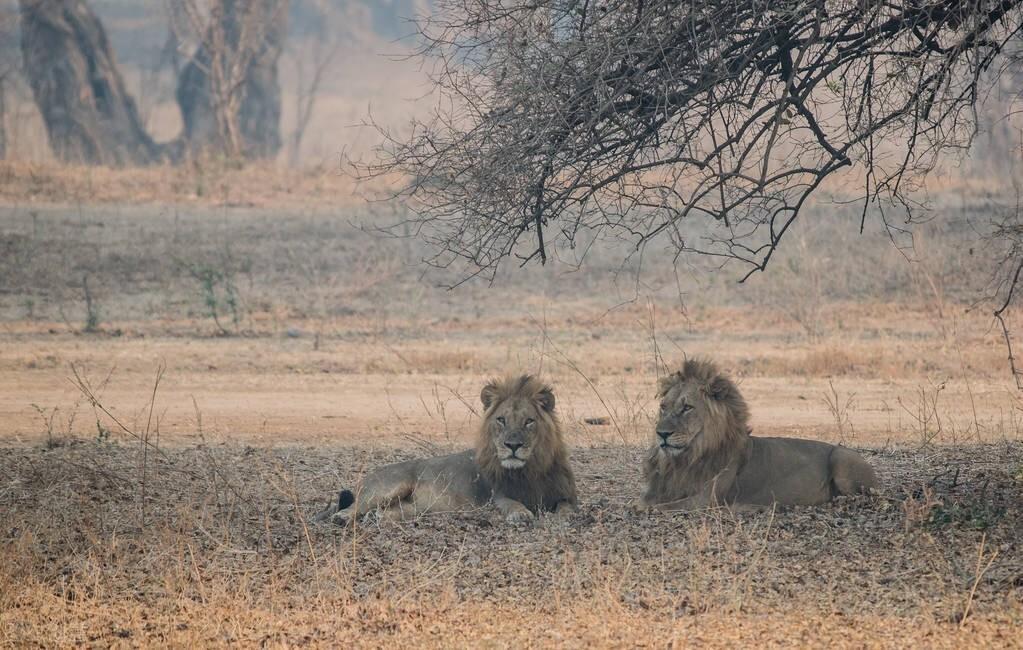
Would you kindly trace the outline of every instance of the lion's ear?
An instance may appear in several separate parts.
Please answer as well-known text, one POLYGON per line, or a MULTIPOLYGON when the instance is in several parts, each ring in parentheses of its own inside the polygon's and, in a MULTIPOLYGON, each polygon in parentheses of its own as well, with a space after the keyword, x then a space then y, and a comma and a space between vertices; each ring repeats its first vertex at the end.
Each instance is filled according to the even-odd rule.
POLYGON ((549 413, 553 412, 555 405, 555 398, 553 392, 550 388, 546 387, 537 394, 537 401, 540 407, 545 411, 549 413))
POLYGON ((711 382, 707 391, 708 395, 714 400, 721 401, 732 398, 738 393, 737 389, 732 381, 726 377, 718 375, 711 382))
POLYGON ((482 390, 480 396, 481 401, 485 410, 490 408, 497 398, 498 392, 498 388, 496 382, 491 381, 491 382, 485 385, 482 390))
POLYGON ((657 396, 659 399, 665 397, 673 386, 680 382, 682 378, 681 372, 676 372, 662 378, 658 381, 657 396))

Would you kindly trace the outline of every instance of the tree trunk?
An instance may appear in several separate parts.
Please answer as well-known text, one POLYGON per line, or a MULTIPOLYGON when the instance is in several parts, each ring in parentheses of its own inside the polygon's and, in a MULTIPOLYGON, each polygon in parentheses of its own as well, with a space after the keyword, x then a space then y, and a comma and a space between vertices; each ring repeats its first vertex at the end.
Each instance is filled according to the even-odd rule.
POLYGON ((145 164, 157 161, 161 150, 143 129, 134 102, 127 92, 102 25, 83 0, 19 0, 21 15, 21 45, 25 73, 45 123, 51 147, 58 158, 67 162, 114 165, 145 164))
POLYGON ((217 153, 248 158, 272 158, 281 148, 280 126, 281 98, 277 67, 285 36, 288 0, 217 0, 213 5, 203 39, 195 55, 182 71, 176 93, 184 125, 181 144, 190 154, 217 153))
POLYGON ((6 113, 6 75, 0 75, 0 160, 5 160, 7 153, 6 113))

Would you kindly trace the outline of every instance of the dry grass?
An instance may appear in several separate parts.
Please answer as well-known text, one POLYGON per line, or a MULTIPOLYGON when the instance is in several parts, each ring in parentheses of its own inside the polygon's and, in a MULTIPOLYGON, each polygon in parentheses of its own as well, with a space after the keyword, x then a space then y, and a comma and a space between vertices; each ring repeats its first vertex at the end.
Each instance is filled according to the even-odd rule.
POLYGON ((355 183, 341 168, 340 159, 330 166, 291 169, 270 163, 240 165, 225 161, 212 159, 177 166, 165 165, 142 168, 118 169, 114 168, 11 161, 0 161, 0 202, 19 204, 170 204, 243 207, 349 206, 357 203, 355 183))
POLYGON ((257 448, 215 444, 152 453, 144 469, 139 451, 119 444, 76 443, 52 449, 0 449, 0 505, 6 514, 0 538, 0 642, 6 645, 158 644, 317 644, 368 647, 393 643, 443 647, 469 642, 500 646, 665 643, 673 639, 725 645, 740 638, 757 638, 766 645, 1009 645, 1023 618, 1018 530, 1023 520, 1023 485, 1004 468, 1023 459, 1020 444, 963 448, 932 453, 866 452, 886 483, 883 496, 844 500, 827 507, 738 516, 720 512, 670 516, 629 515, 624 504, 636 493, 638 448, 577 448, 573 453, 583 498, 581 512, 565 523, 547 519, 527 526, 508 526, 490 509, 455 515, 438 515, 403 524, 365 523, 355 532, 304 523, 338 485, 351 485, 365 467, 409 456, 367 448, 257 448), (974 571, 980 540, 998 553, 981 577, 974 571), (971 613, 960 626, 968 597, 971 613))
POLYGON ((997 336, 982 313, 966 311, 977 260, 962 253, 962 228, 937 232, 927 244, 938 260, 927 271, 942 288, 940 304, 916 290, 906 259, 859 242, 867 256, 853 272, 840 216, 811 235, 804 252, 832 260, 809 287, 798 273, 782 274, 771 294, 762 283, 734 287, 725 275, 678 277, 662 268, 633 269, 600 245, 592 248, 589 273, 576 273, 561 261, 445 292, 443 274, 423 274, 415 242, 373 239, 348 221, 374 224, 395 213, 332 208, 351 194, 331 172, 300 174, 269 169, 81 170, 11 165, 0 167, 0 202, 0 396, 0 646, 163 645, 493 646, 700 645, 965 647, 1018 645, 1023 577, 1019 546, 1023 492, 1023 417, 997 336), (624 507, 639 492, 639 458, 650 434, 657 374, 686 354, 711 355, 737 377, 753 409, 755 433, 827 439, 863 449, 884 480, 884 494, 811 509, 736 516, 721 512, 639 517, 624 507), (568 521, 510 527, 488 509, 387 526, 368 522, 354 532, 305 524, 337 488, 354 484, 370 466, 466 445, 483 378, 514 369, 538 371, 554 382, 582 494, 582 511, 568 521), (104 413, 67 381, 76 373, 108 410, 104 413), (154 401, 153 376, 160 363, 167 367, 154 401), (806 289, 815 291, 810 312, 797 304, 806 289))

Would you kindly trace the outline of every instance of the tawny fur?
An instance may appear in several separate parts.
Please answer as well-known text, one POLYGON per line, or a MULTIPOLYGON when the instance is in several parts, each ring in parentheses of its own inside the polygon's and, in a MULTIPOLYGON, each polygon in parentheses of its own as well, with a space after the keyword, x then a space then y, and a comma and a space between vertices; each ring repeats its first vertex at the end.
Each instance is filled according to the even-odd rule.
POLYGON ((561 427, 553 408, 553 394, 552 389, 534 376, 524 375, 516 379, 494 380, 487 385, 493 389, 487 399, 491 400, 479 429, 476 447, 476 462, 482 476, 496 492, 520 502, 532 511, 554 510, 560 501, 577 502, 574 476, 569 466, 567 449, 561 427), (522 469, 510 470, 502 466, 491 441, 494 434, 494 419, 500 406, 516 399, 538 405, 534 447, 530 460, 522 469))
POLYGON ((480 393, 485 412, 477 434, 475 449, 452 455, 410 461, 384 466, 368 474, 358 492, 343 491, 336 503, 316 516, 317 520, 349 521, 374 510, 387 518, 400 519, 425 513, 477 507, 492 501, 510 521, 527 519, 543 511, 558 511, 574 507, 577 501, 574 477, 568 462, 568 454, 554 409, 554 395, 549 386, 532 376, 525 375, 489 382, 480 393), (518 451, 509 452, 505 442, 522 442, 520 451, 528 455, 518 467, 505 467, 510 452, 515 463, 518 451), (499 451, 507 456, 501 459, 499 451))
POLYGON ((669 510, 686 510, 728 504, 768 506, 774 503, 782 505, 811 505, 823 503, 838 495, 862 493, 879 488, 874 471, 859 454, 849 449, 811 440, 754 437, 750 435, 748 406, 734 383, 707 360, 693 359, 685 362, 680 370, 661 380, 658 389, 661 407, 656 443, 644 463, 645 492, 638 505, 669 510))

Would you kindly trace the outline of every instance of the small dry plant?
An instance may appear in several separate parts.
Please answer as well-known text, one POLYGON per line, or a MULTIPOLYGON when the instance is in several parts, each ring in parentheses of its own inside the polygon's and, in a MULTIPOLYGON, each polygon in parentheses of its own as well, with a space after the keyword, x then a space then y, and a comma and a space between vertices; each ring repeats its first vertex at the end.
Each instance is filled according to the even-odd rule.
POLYGON ((64 416, 59 417, 61 408, 57 406, 49 408, 43 407, 33 403, 29 406, 39 415, 42 422, 45 435, 45 445, 47 449, 53 449, 68 443, 74 436, 74 424, 78 414, 80 403, 77 399, 64 416))
POLYGON ((985 555, 985 547, 987 538, 986 534, 983 534, 979 543, 973 580, 965 602, 963 612, 959 619, 959 629, 962 630, 965 626, 970 615, 972 606, 977 590, 978 586, 985 575, 999 555, 999 549, 992 550, 989 554, 985 555))
POLYGON ((829 390, 824 392, 823 400, 834 420, 836 429, 837 443, 844 444, 854 437, 854 428, 850 416, 850 411, 855 409, 855 401, 856 393, 850 393, 843 400, 834 385, 833 380, 828 378, 829 390))
POLYGON ((930 522, 931 516, 935 508, 942 506, 943 502, 935 495, 933 488, 926 485, 912 493, 907 494, 901 505, 904 518, 904 531, 907 532, 913 529, 919 528, 930 522))
POLYGON ((946 388, 946 381, 935 384, 931 382, 928 386, 918 385, 913 400, 905 400, 900 396, 897 401, 904 413, 908 415, 913 426, 917 438, 921 447, 928 446, 937 438, 945 432, 945 422, 939 410, 939 404, 942 391, 946 388))
POLYGON ((139 443, 137 471, 138 484, 139 526, 144 529, 146 523, 147 491, 147 473, 150 465, 149 456, 151 451, 159 453, 166 459, 166 455, 159 446, 160 417, 155 414, 157 394, 166 369, 165 364, 161 361, 157 367, 151 394, 145 414, 145 425, 143 429, 134 425, 130 427, 110 411, 102 402, 100 396, 103 388, 107 386, 114 371, 113 367, 99 385, 94 386, 85 372, 72 363, 70 367, 73 375, 72 383, 93 408, 100 442, 109 439, 112 431, 111 427, 104 426, 101 420, 101 414, 116 426, 117 430, 139 443))

